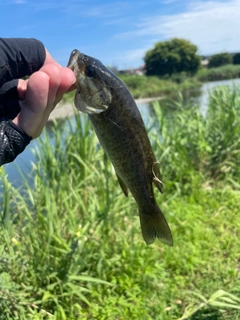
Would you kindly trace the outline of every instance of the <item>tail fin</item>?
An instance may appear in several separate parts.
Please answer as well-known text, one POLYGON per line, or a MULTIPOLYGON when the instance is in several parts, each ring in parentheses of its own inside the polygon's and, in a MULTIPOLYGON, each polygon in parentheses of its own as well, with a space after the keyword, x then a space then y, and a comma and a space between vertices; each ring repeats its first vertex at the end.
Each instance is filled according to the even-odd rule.
POLYGON ((143 213, 140 209, 139 213, 141 226, 143 237, 146 243, 146 244, 150 245, 157 238, 162 242, 170 246, 173 246, 173 241, 171 231, 165 218, 163 214, 156 204, 153 211, 149 212, 150 211, 146 212, 143 213))

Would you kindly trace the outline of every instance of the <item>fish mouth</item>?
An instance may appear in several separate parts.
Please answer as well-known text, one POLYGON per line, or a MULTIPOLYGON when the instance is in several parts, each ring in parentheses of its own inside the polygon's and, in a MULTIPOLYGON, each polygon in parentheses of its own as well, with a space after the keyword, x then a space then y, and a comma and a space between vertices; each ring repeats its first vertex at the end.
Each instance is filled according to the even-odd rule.
POLYGON ((101 92, 101 88, 97 90, 96 89, 88 92, 88 100, 84 99, 84 95, 82 92, 81 82, 86 78, 86 65, 95 65, 95 60, 80 52, 78 49, 74 49, 71 54, 67 66, 69 68, 73 71, 77 80, 77 90, 75 96, 75 105, 77 108, 79 110, 90 115, 91 114, 98 114, 103 112, 108 109, 108 105, 96 103, 94 107, 89 104, 89 100, 98 100, 96 99, 93 98, 101 92))
POLYGON ((67 68, 70 68, 74 73, 76 77, 78 73, 84 70, 84 62, 82 58, 83 54, 78 50, 76 49, 74 50, 73 50, 70 56, 67 66, 67 68))
POLYGON ((78 56, 80 52, 77 50, 73 50, 71 53, 67 66, 67 68, 69 68, 73 71, 77 62, 78 56))
POLYGON ((80 50, 74 49, 71 54, 68 62, 67 67, 71 69, 75 74, 76 76, 76 73, 83 72, 87 63, 88 63, 88 56, 87 56, 79 51, 80 50))

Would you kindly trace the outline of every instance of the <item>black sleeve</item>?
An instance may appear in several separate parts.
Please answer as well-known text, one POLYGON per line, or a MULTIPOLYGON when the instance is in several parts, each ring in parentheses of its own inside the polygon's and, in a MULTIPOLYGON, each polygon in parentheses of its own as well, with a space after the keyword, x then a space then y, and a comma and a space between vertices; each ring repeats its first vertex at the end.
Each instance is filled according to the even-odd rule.
POLYGON ((20 111, 21 110, 19 101, 18 100, 18 93, 17 91, 18 79, 14 79, 5 83, 0 89, 0 119, 5 118, 14 119, 20 111))
POLYGON ((13 161, 20 153, 24 151, 25 147, 28 145, 31 140, 31 136, 30 138, 22 129, 17 126, 10 120, 2 120, 0 123, 0 166, 6 163, 13 161))
POLYGON ((35 39, 13 38, 0 38, 0 88, 5 83, 11 80, 21 78, 30 75, 36 71, 37 71, 43 66, 46 56, 45 48, 43 44, 39 41, 35 39))
POLYGON ((28 39, 16 38, 14 39, 10 38, 8 39, 0 38, 0 118, 5 117, 12 119, 20 112, 20 108, 18 102, 18 94, 17 89, 18 79, 27 76, 40 69, 44 63, 46 56, 45 48, 41 42, 35 39, 28 39))

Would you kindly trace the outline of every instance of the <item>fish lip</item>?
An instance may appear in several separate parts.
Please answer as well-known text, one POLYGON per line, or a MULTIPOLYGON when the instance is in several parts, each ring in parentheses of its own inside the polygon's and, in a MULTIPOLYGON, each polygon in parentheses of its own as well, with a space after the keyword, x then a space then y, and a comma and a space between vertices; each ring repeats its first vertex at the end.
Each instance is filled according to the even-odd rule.
POLYGON ((69 68, 73 71, 75 72, 76 69, 76 72, 83 70, 84 66, 84 63, 86 59, 84 59, 84 54, 79 51, 80 50, 74 49, 71 53, 67 66, 69 68))
POLYGON ((84 71, 85 65, 83 59, 83 55, 79 50, 75 49, 74 49, 71 54, 67 65, 67 68, 70 68, 74 73, 77 78, 78 74, 84 71))
POLYGON ((79 54, 78 49, 77 51, 76 49, 72 51, 70 56, 69 59, 67 66, 67 68, 69 68, 73 71, 75 66, 77 62, 77 58, 79 54))
POLYGON ((88 56, 76 49, 74 49, 71 53, 67 66, 69 68, 73 71, 80 72, 84 72, 86 65, 90 64, 91 65, 95 65, 96 63, 96 59, 94 59, 88 56))

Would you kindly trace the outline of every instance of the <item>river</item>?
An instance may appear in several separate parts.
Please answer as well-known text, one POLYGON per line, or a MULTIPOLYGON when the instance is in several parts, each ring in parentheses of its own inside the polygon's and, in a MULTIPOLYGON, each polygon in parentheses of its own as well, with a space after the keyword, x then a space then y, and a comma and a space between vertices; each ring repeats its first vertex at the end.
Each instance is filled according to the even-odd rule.
MULTIPOLYGON (((38 145, 38 138, 37 140, 32 141, 22 154, 20 154, 14 162, 9 164, 5 165, 5 171, 8 176, 8 180, 16 187, 20 186, 23 180, 22 175, 27 176, 27 180, 31 182, 31 171, 32 165, 36 160, 34 154, 34 150, 38 145)), ((194 99, 192 100, 199 105, 202 112, 205 112, 208 104, 208 99, 209 95, 214 88, 220 85, 224 85, 233 86, 233 84, 240 85, 240 79, 236 79, 232 80, 229 80, 210 82, 203 84, 202 87, 196 89, 186 90, 184 93, 184 100, 194 99)), ((147 124, 149 117, 148 118, 150 102, 142 102, 137 104, 145 122, 147 124)), ((51 135, 51 123, 48 123, 47 128, 47 132, 51 135)), ((60 125, 65 125, 62 121, 60 125)))

